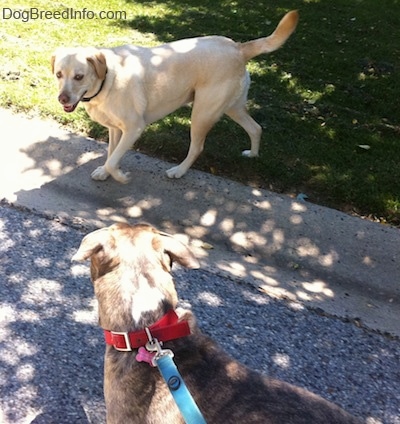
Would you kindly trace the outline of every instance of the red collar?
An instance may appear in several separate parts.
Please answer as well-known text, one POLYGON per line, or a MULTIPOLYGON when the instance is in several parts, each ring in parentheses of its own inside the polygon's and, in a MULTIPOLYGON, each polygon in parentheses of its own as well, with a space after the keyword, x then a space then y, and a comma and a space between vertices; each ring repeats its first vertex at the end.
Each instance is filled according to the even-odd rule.
MULTIPOLYGON (((172 340, 189 335, 190 331, 188 321, 180 321, 175 311, 171 309, 161 319, 151 326, 149 328, 151 335, 159 341, 163 342, 172 340)), ((135 332, 119 332, 104 330, 105 340, 106 343, 113 346, 117 351, 131 351, 136 348, 143 346, 148 342, 148 338, 145 329, 135 332)))

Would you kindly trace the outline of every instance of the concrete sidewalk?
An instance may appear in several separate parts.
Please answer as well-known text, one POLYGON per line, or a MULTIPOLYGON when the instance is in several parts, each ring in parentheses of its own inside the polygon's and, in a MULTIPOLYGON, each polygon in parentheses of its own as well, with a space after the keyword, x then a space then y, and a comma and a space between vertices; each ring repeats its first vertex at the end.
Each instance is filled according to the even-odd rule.
POLYGON ((105 161, 106 144, 72 134, 58 127, 54 122, 28 118, 0 109, 0 121, 3 134, 0 176, 0 198, 21 206, 80 225, 89 229, 120 221, 144 220, 171 233, 175 233, 191 244, 204 266, 212 271, 251 282, 268 294, 320 309, 330 314, 357 320, 368 327, 400 336, 400 271, 398 263, 400 240, 400 230, 345 215, 340 212, 262 190, 254 189, 191 169, 181 180, 169 180, 164 172, 172 165, 131 151, 122 160, 122 170, 131 172, 131 182, 124 186, 111 179, 105 182, 92 181, 90 175, 93 169, 105 161))

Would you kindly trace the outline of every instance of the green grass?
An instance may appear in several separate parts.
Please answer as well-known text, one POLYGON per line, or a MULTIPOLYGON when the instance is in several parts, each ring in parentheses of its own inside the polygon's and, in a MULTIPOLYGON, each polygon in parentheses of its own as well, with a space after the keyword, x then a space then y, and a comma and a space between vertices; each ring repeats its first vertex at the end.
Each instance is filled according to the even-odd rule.
MULTIPOLYGON (((59 45, 98 45, 111 46, 129 42, 148 46, 181 38, 200 35, 221 34, 241 42, 269 34, 286 11, 295 8, 300 11, 300 22, 296 32, 282 49, 268 56, 259 57, 248 65, 253 81, 249 96, 249 108, 252 115, 264 128, 260 158, 253 160, 242 158, 239 153, 250 145, 244 131, 226 118, 220 121, 210 133, 205 151, 194 167, 252 185, 294 195, 305 192, 311 201, 395 225, 400 225, 400 43, 400 2, 396 0, 338 0, 331 2, 324 0, 236 0, 217 2, 209 0, 182 1, 178 0, 154 1, 88 0, 84 6, 91 11, 125 11, 126 20, 39 20, 24 22, 14 19, 2 20, 0 30, 0 104, 17 110, 51 117, 75 130, 100 138, 106 138, 104 130, 89 120, 82 108, 70 115, 64 113, 56 100, 56 89, 49 67, 49 58, 53 50, 59 45)), ((173 161, 180 161, 186 156, 189 140, 190 109, 185 108, 150 126, 136 147, 146 153, 173 161)), ((35 7, 44 10, 83 9, 77 1, 52 3, 26 0, 18 8, 35 7)), ((18 9, 7 0, 2 7, 18 9)))

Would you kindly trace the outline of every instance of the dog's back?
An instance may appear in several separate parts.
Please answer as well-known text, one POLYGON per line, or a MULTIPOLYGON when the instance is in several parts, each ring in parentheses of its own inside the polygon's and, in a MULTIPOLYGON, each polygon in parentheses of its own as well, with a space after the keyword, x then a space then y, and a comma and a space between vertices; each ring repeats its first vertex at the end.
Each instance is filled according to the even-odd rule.
MULTIPOLYGON (((165 345, 174 351, 175 360, 184 379, 206 420, 210 424, 290 424, 359 424, 362 422, 337 406, 308 391, 279 380, 271 379, 244 366, 229 356, 211 339, 203 334, 196 328, 191 336, 165 345)), ((161 380, 159 384, 166 384, 161 380)), ((159 416, 161 422, 163 417, 159 416)))
MULTIPOLYGON (((164 344, 164 348, 174 351, 174 359, 185 382, 208 424, 361 424, 360 420, 352 416, 339 407, 308 391, 278 380, 271 379, 247 368, 229 357, 217 344, 192 326, 192 335, 182 339, 164 344)), ((118 352, 109 346, 106 356, 105 383, 108 418, 108 423, 142 423, 176 424, 184 422, 157 368, 151 368, 148 364, 136 363, 135 354, 118 352)), ((186 312, 186 320, 191 312, 186 312)))

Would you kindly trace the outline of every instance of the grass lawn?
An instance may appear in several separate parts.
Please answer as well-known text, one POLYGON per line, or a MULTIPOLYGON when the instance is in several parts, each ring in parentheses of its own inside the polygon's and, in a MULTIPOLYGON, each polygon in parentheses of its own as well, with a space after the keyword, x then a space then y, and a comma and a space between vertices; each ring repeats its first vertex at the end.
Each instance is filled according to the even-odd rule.
MULTIPOLYGON (((98 45, 109 46, 130 43, 150 46, 185 37, 214 34, 225 35, 241 42, 270 34, 283 14, 290 9, 299 9, 300 21, 296 32, 282 49, 251 61, 248 66, 253 82, 249 96, 249 108, 253 117, 264 127, 260 157, 253 160, 240 157, 240 152, 250 146, 245 132, 227 118, 221 120, 209 134, 204 153, 195 164, 197 168, 255 186, 293 195, 305 192, 309 201, 325 205, 394 225, 400 225, 400 2, 396 0, 273 0, 225 0, 157 1, 87 0, 84 4, 86 8, 86 19, 25 19, 17 10, 35 8, 39 11, 64 11, 69 8, 82 13, 82 3, 77 1, 63 2, 21 0, 17 7, 14 2, 3 0, 0 10, 0 106, 50 117, 76 130, 101 139, 106 137, 105 131, 87 117, 82 106, 72 114, 65 114, 56 99, 57 91, 49 66, 49 58, 56 47, 62 45, 98 45), (107 19, 89 19, 89 13, 109 12, 107 19)), ((189 141, 190 109, 183 109, 150 126, 136 146, 145 153, 177 162, 185 157, 189 141)))

